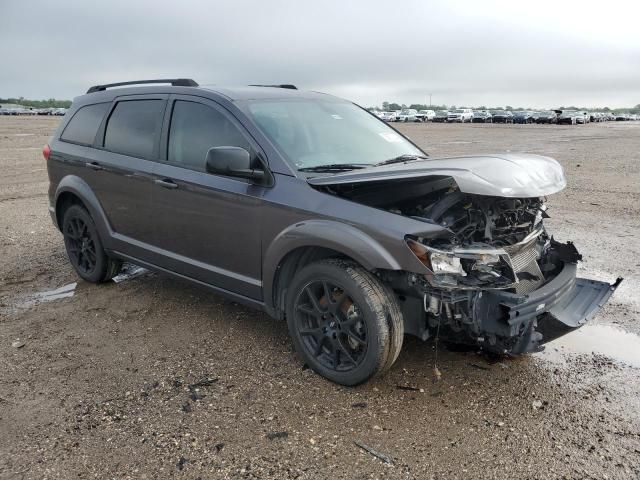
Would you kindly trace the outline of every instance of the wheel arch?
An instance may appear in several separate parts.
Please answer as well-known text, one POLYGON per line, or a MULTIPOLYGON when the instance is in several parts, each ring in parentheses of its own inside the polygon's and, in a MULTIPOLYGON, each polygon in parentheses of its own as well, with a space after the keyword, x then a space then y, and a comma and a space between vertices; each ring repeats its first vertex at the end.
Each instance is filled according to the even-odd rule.
POLYGON ((402 269, 397 261, 381 244, 365 233, 350 225, 324 220, 313 220, 298 223, 287 228, 276 237, 266 251, 263 272, 264 303, 267 311, 276 318, 284 318, 284 300, 288 283, 301 268, 317 260, 334 257, 352 260, 370 272, 379 269, 397 270, 402 269))
POLYGON ((66 176, 59 184, 56 190, 55 199, 55 204, 56 224, 61 230, 64 212, 70 205, 77 204, 81 205, 87 209, 93 220, 104 244, 108 243, 108 240, 111 236, 112 230, 102 207, 97 197, 89 185, 82 178, 75 176, 66 176))

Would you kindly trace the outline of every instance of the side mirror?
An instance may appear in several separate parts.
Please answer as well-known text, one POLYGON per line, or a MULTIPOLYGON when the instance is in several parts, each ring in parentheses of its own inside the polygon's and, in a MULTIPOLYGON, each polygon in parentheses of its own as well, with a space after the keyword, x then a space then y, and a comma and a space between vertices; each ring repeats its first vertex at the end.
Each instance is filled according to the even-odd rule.
POLYGON ((213 147, 208 150, 206 157, 206 171, 209 173, 248 179, 256 181, 262 181, 265 176, 265 172, 261 170, 252 169, 250 153, 243 148, 230 146, 222 146, 218 147, 213 147))

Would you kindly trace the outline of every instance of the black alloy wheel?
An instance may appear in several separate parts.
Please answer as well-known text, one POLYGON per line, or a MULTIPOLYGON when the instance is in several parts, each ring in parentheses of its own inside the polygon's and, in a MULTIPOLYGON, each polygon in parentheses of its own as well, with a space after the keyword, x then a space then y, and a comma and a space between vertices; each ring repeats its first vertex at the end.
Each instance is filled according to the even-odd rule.
POLYGON ((88 211, 81 205, 75 204, 68 207, 63 215, 62 230, 66 250, 70 262, 80 277, 87 281, 94 283, 100 283, 109 280, 120 271, 122 263, 118 260, 108 257, 106 253, 94 222, 88 211))
POLYGON ((397 298, 391 289, 374 275, 352 261, 332 258, 309 264, 296 273, 288 288, 286 299, 286 316, 291 337, 298 353, 309 367, 330 380, 343 385, 357 385, 389 369, 397 358, 402 346, 404 331, 403 317, 397 298))
POLYGON ((64 236, 69 258, 74 268, 85 275, 89 275, 96 269, 97 261, 96 242, 89 232, 89 228, 84 219, 77 217, 72 217, 65 225, 64 236))
POLYGON ((345 291, 342 286, 330 281, 324 280, 309 283, 298 295, 295 306, 296 326, 306 350, 324 367, 339 372, 348 372, 358 367, 362 362, 365 356, 368 344, 366 324, 363 319, 361 309, 345 291))

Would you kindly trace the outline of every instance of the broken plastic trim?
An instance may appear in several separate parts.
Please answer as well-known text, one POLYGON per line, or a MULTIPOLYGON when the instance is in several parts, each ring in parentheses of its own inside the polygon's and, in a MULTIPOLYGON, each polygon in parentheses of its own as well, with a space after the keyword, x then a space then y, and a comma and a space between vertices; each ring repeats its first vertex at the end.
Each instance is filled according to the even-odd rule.
MULTIPOLYGON (((513 288, 520 282, 509 253, 504 249, 481 244, 467 247, 454 247, 450 249, 435 248, 423 244, 420 240, 407 236, 405 239, 410 250, 429 270, 431 274, 427 276, 429 283, 434 286, 440 288, 468 290, 491 289, 506 289, 513 288), (464 285, 459 283, 456 277, 466 277, 470 272, 465 269, 462 260, 474 261, 473 268, 495 276, 497 284, 483 283, 476 285, 464 285), (500 266, 507 266, 509 275, 506 277, 496 269, 491 268, 500 266), (499 278, 508 280, 508 282, 498 283, 499 278)), ((544 230, 541 225, 520 242, 509 247, 511 252, 518 251, 529 244, 541 235, 544 230)), ((557 244, 565 248, 562 252, 572 252, 563 256, 566 262, 576 257, 582 258, 571 244, 560 244, 552 240, 552 245, 557 244), (571 251, 571 246, 575 252, 571 251)))

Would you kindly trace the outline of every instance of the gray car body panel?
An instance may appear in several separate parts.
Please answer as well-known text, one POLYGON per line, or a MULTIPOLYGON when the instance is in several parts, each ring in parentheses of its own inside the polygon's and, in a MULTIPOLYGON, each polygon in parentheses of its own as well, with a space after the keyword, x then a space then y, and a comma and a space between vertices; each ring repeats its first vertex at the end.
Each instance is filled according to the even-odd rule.
POLYGON ((472 194, 518 198, 527 197, 540 197, 559 192, 566 187, 566 179, 561 165, 554 159, 538 155, 509 153, 511 154, 467 156, 421 160, 370 168, 324 177, 312 178, 307 181, 312 185, 321 186, 360 182, 436 176, 451 176, 462 192, 472 194))
MULTIPOLYGON (((64 194, 73 194, 86 206, 95 222, 106 249, 115 256, 203 285, 243 303, 275 314, 278 306, 274 288, 280 266, 292 254, 302 248, 313 247, 331 250, 353 259, 370 271, 391 271, 429 275, 429 271, 407 247, 406 236, 428 239, 447 236, 451 233, 442 226, 354 202, 328 193, 324 187, 341 184, 449 176, 454 179, 461 191, 471 194, 505 197, 536 197, 549 195, 564 189, 566 182, 561 166, 553 159, 536 155, 512 154, 457 157, 400 163, 326 176, 322 174, 313 177, 293 169, 245 112, 248 100, 256 98, 284 99, 299 98, 321 98, 328 101, 343 101, 323 94, 278 88, 253 87, 215 90, 189 87, 134 87, 93 93, 76 98, 50 143, 52 153, 48 162, 50 211, 57 226, 62 225, 55 209, 64 194), (218 107, 234 123, 240 126, 272 177, 270 185, 255 185, 248 181, 193 171, 166 163, 168 107, 165 111, 162 131, 156 140, 157 158, 142 159, 109 152, 100 146, 107 114, 92 146, 75 145, 60 140, 60 135, 77 110, 87 104, 110 102, 114 105, 119 99, 146 98, 161 98, 168 104, 175 98, 185 98, 218 107), (156 180, 169 178, 179 186, 166 191, 155 184, 156 180), (85 168, 89 163, 98 163, 99 169, 85 168)), ((592 284, 587 315, 591 316, 608 297, 608 283, 592 284)), ((564 296, 566 302, 554 304, 554 315, 562 317, 561 307, 572 308, 571 298, 585 298, 587 289, 573 288, 574 297, 564 296)), ((574 269, 566 275, 576 278, 574 269)))
POLYGON ((149 266, 244 296, 252 302, 263 302, 266 310, 273 310, 272 287, 278 266, 290 251, 303 246, 329 248, 359 261, 370 270, 390 269, 427 274, 426 269, 409 250, 404 240, 406 234, 427 237, 447 234, 444 228, 352 202, 321 192, 311 187, 304 176, 298 176, 240 108, 250 98, 275 98, 318 97, 332 101, 343 101, 325 95, 270 88, 241 88, 238 100, 230 98, 231 92, 221 89, 222 94, 210 90, 185 87, 135 87, 95 93, 77 98, 50 143, 53 154, 48 166, 51 181, 50 204, 53 211, 71 173, 86 187, 72 190, 90 209, 108 250, 126 259, 136 259, 149 266), (213 102, 244 128, 248 140, 259 146, 265 163, 274 176, 274 184, 270 187, 257 186, 245 181, 188 170, 163 163, 161 151, 157 160, 146 160, 105 151, 98 146, 106 120, 99 130, 93 148, 61 141, 59 137, 77 109, 89 104, 139 98, 190 98, 204 103, 213 102), (178 189, 167 191, 152 184, 158 178, 170 178, 180 185, 178 189), (97 172, 85 167, 85 163, 97 162, 103 168, 97 172))

